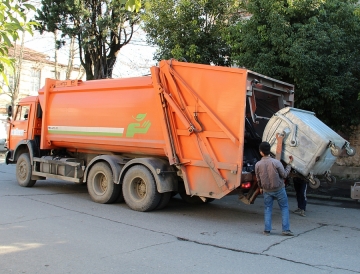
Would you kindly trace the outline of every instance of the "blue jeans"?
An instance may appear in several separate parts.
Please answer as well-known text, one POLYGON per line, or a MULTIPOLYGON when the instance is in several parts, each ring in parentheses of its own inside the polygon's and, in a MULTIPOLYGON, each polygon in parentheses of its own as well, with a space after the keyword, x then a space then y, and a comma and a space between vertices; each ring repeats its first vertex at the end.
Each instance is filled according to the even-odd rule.
POLYGON ((279 206, 281 210, 282 220, 282 231, 286 231, 290 230, 289 216, 289 212, 288 199, 285 189, 286 188, 283 188, 279 190, 274 192, 263 192, 264 200, 264 204, 265 206, 264 211, 265 231, 271 231, 272 227, 272 213, 273 203, 274 199, 277 199, 278 203, 279 206))

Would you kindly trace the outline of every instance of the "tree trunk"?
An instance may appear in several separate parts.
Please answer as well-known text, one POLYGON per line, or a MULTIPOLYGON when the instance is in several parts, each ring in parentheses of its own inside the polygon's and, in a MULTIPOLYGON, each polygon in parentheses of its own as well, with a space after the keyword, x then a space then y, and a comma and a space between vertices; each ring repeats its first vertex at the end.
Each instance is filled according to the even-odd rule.
POLYGON ((72 70, 73 70, 73 65, 75 53, 76 52, 75 45, 75 37, 71 37, 69 53, 69 58, 66 73, 66 79, 70 79, 72 70))
POLYGON ((57 44, 57 30, 54 31, 54 35, 55 51, 55 59, 54 57, 55 61, 55 79, 59 80, 58 73, 58 56, 59 48, 57 44))
POLYGON ((19 54, 17 57, 17 45, 15 42, 14 49, 14 57, 16 58, 15 69, 13 79, 13 86, 10 97, 11 99, 11 104, 13 108, 13 109, 19 98, 19 90, 21 75, 22 68, 23 54, 24 48, 25 32, 22 33, 22 34, 20 46, 19 50, 19 54))
POLYGON ((90 53, 86 52, 84 54, 85 58, 85 62, 83 64, 84 70, 85 68, 86 76, 86 80, 93 80, 95 79, 94 76, 92 69, 93 64, 92 63, 91 56, 90 58, 90 53))

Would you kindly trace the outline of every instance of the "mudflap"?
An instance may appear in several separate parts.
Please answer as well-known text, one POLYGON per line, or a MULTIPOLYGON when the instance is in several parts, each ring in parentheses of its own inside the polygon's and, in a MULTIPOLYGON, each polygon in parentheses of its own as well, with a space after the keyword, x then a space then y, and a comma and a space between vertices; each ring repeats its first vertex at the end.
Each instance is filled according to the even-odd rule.
POLYGON ((246 195, 244 195, 241 191, 239 195, 239 200, 245 204, 249 205, 254 203, 255 200, 260 193, 260 189, 258 186, 257 182, 255 182, 250 189, 246 195))
POLYGON ((12 151, 8 150, 7 152, 6 150, 5 157, 5 161, 6 165, 10 164, 10 159, 12 156, 12 151))

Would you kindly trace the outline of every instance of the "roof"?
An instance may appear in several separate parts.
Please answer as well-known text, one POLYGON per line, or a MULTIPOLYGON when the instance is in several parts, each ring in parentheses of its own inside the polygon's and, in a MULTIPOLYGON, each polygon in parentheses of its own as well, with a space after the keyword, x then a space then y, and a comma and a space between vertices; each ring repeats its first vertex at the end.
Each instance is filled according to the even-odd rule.
MULTIPOLYGON (((55 62, 50 60, 49 56, 45 54, 26 47, 23 47, 23 59, 28 61, 37 62, 45 64, 55 65, 55 62)), ((8 54, 10 57, 14 57, 14 50, 15 52, 14 47, 10 47, 8 50, 8 54)), ((20 55, 21 50, 21 46, 17 45, 15 48, 16 48, 16 57, 19 57, 20 55)), ((58 66, 62 67, 66 67, 68 65, 58 63, 58 66)), ((79 67, 74 67, 75 71, 79 67)))
MULTIPOLYGON (((52 64, 54 64, 54 62, 49 60, 50 57, 47 55, 31 49, 26 47, 23 47, 23 59, 25 60, 37 62, 52 64)), ((16 57, 19 57, 20 55, 21 50, 21 46, 15 46, 15 49, 14 47, 10 47, 8 51, 8 55, 12 57, 15 57, 14 52, 16 48, 16 57)))

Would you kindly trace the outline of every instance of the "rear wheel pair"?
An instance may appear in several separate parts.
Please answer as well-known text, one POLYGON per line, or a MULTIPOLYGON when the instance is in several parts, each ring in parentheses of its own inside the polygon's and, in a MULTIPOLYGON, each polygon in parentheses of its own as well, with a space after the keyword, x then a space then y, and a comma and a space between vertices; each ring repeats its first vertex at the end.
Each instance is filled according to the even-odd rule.
POLYGON ((113 182, 113 175, 111 169, 107 164, 102 162, 94 165, 89 172, 88 185, 88 191, 93 201, 100 203, 109 203, 125 201, 130 208, 137 211, 150 211, 156 209, 161 209, 167 205, 171 197, 172 192, 160 193, 157 190, 155 180, 151 172, 146 167, 139 165, 132 166, 126 173, 123 182, 122 186, 113 182))

